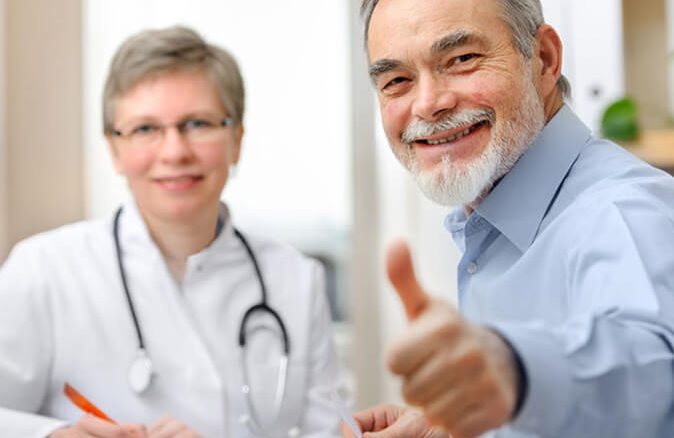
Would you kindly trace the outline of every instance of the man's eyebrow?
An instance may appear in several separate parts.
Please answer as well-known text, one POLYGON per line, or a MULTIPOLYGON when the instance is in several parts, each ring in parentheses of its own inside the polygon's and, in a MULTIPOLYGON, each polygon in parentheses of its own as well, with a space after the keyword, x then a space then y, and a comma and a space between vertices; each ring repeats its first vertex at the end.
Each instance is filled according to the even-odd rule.
POLYGON ((371 64, 368 69, 369 75, 373 81, 380 75, 398 68, 403 64, 399 61, 391 59, 380 59, 371 64))
POLYGON ((431 54, 439 54, 456 48, 462 46, 476 42, 481 42, 484 40, 478 34, 465 30, 458 30, 447 35, 434 42, 431 48, 431 54))
MULTIPOLYGON (((458 30, 447 35, 434 42, 431 47, 431 54, 437 54, 445 52, 461 46, 477 42, 478 43, 483 42, 483 38, 479 34, 466 30, 458 30)), ((383 74, 401 67, 403 62, 397 60, 384 58, 376 61, 369 66, 369 75, 373 81, 376 81, 377 77, 383 74)))

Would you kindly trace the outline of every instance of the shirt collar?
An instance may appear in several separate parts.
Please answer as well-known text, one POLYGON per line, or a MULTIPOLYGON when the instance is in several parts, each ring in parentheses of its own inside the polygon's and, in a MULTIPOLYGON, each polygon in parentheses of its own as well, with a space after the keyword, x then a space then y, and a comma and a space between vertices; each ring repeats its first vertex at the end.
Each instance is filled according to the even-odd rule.
POLYGON ((549 121, 536 139, 508 173, 501 180, 476 209, 477 213, 489 222, 523 252, 532 244, 547 211, 569 170, 590 137, 590 131, 567 105, 563 105, 554 117, 549 121))

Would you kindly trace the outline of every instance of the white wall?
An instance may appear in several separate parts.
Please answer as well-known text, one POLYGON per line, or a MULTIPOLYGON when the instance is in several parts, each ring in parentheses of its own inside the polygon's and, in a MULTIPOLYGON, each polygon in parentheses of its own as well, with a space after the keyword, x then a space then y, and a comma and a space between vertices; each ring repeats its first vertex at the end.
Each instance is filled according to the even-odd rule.
POLYGON ((87 216, 108 215, 127 195, 123 182, 114 175, 101 133, 100 112, 100 96, 109 61, 114 51, 124 38, 143 28, 167 26, 178 23, 192 26, 206 38, 229 49, 238 60, 247 86, 246 136, 238 175, 226 188, 225 197, 233 208, 234 218, 243 228, 265 234, 272 234, 284 240, 302 240, 308 235, 345 233, 350 223, 348 172, 350 156, 350 128, 348 116, 349 61, 346 4, 330 0, 297 0, 280 2, 272 0, 257 2, 198 0, 159 0, 139 2, 135 0, 108 0, 84 3, 86 143, 89 190, 87 197, 87 216))
POLYGON ((353 342, 348 360, 357 380, 358 393, 357 406, 363 408, 380 403, 386 399, 383 395, 383 386, 386 379, 381 328, 382 308, 379 292, 381 288, 381 265, 378 255, 380 251, 379 223, 380 213, 378 170, 376 151, 375 101, 367 69, 367 61, 363 44, 363 27, 358 13, 359 0, 350 0, 349 26, 351 58, 351 98, 350 113, 353 129, 352 180, 353 221, 350 254, 348 258, 349 286, 347 293, 352 323, 353 342))

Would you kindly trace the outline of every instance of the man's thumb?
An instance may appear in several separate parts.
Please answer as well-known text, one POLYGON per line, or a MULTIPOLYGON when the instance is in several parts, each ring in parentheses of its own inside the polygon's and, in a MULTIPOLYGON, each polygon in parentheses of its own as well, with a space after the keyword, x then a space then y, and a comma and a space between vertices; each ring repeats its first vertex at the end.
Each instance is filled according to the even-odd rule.
POLYGON ((400 240, 390 245, 387 252, 387 272, 389 279, 396 290, 404 306, 408 319, 414 319, 424 310, 428 303, 428 297, 417 281, 409 248, 405 241, 400 240))

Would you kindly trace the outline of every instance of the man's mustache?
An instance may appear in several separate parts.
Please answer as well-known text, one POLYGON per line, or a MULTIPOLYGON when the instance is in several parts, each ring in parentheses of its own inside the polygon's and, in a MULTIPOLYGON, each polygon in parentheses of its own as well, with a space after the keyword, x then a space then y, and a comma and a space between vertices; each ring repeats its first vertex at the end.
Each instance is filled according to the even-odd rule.
POLYGON ((472 126, 478 123, 486 122, 493 126, 495 119, 495 113, 494 109, 482 108, 481 109, 463 110, 462 111, 448 114, 438 121, 432 123, 421 120, 415 120, 409 124, 401 136, 402 143, 410 144, 420 137, 427 137, 439 132, 451 130, 459 128, 472 126))

